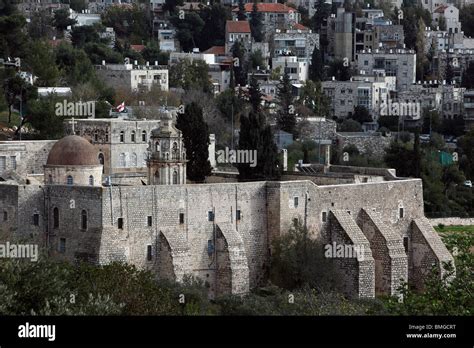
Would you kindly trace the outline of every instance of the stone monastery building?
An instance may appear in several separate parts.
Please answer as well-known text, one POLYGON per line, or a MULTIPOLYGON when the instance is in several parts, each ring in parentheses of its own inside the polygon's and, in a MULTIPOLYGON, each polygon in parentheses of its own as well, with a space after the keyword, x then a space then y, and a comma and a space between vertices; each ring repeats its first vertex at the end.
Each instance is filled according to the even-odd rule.
POLYGON ((364 247, 364 258, 334 258, 335 267, 344 281, 344 293, 354 297, 372 298, 377 294, 396 294, 402 279, 422 290, 424 278, 434 265, 443 272, 443 263, 454 260, 424 215, 422 180, 397 178, 391 170, 335 166, 327 165, 311 174, 290 172, 284 175, 283 181, 241 182, 224 182, 204 184, 186 184, 186 155, 181 132, 175 128, 170 117, 165 117, 149 137, 148 182, 124 185, 105 185, 97 149, 86 139, 76 135, 67 136, 52 145, 44 168, 44 183, 21 180, 0 182, 0 240, 35 240, 53 256, 73 261, 84 260, 100 265, 116 261, 123 261, 154 272, 158 278, 180 281, 187 274, 203 279, 212 296, 223 294, 243 294, 262 283, 268 273, 272 241, 288 231, 294 219, 299 219, 309 230, 314 238, 320 238, 325 243, 352 244, 364 247))

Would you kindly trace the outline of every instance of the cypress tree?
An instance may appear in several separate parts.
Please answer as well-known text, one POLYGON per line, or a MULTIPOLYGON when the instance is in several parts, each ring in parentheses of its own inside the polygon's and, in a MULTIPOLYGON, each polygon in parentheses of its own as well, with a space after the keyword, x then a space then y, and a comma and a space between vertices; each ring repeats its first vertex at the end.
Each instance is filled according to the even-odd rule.
POLYGON ((250 23, 251 30, 252 36, 256 42, 262 42, 263 40, 263 22, 262 13, 258 12, 257 0, 254 0, 251 14, 250 23))
POLYGON ((188 159, 187 168, 187 179, 197 182, 203 182, 206 176, 210 174, 212 169, 208 157, 208 148, 210 143, 209 138, 209 130, 208 126, 204 120, 202 109, 197 103, 193 102, 185 106, 185 112, 182 114, 178 114, 176 125, 177 128, 182 131, 186 150, 186 158, 188 159))
POLYGON ((285 66, 285 71, 281 82, 278 86, 277 96, 278 100, 279 108, 277 115, 277 122, 280 129, 292 134, 295 134, 296 118, 294 107, 292 104, 293 100, 292 89, 292 85, 288 74, 285 66))

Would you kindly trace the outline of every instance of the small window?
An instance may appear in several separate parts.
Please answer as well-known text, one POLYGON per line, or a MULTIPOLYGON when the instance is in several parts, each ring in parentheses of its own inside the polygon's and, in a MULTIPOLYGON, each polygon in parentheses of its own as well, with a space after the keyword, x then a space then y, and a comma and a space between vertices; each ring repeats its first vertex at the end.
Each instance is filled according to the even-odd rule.
POLYGON ((298 206, 298 197, 294 197, 294 207, 297 208, 298 206))
POLYGON ((152 247, 151 245, 147 245, 147 260, 150 261, 152 260, 152 247))
POLYGON ((135 133, 136 135, 135 131, 132 131, 131 136, 131 142, 134 143, 135 141, 135 133))
POLYGON ((214 215, 213 211, 208 211, 208 221, 214 221, 214 215))
POLYGON ((123 229, 123 218, 118 218, 118 227, 119 229, 123 229))
POLYGON ((91 174, 91 176, 89 176, 89 185, 92 186, 94 185, 94 178, 91 174))
POLYGON ((147 223, 148 227, 151 227, 152 225, 152 216, 148 216, 147 219, 147 223))
POLYGON ((180 224, 184 224, 184 213, 180 213, 179 216, 179 222, 180 224))
POLYGON ((33 225, 35 226, 39 226, 39 214, 34 214, 33 217, 33 225))
POLYGON ((236 210, 236 219, 237 221, 241 220, 241 210, 236 210))
POLYGON ((13 170, 16 170, 17 169, 17 165, 16 156, 12 156, 10 157, 11 161, 11 166, 13 170))
POLYGON ((83 230, 87 230, 87 212, 84 210, 82 210, 81 215, 81 229, 83 230))
POLYGON ((59 245, 59 252, 61 253, 65 253, 66 251, 66 239, 64 238, 60 238, 59 245))
POLYGON ((208 240, 208 255, 211 256, 214 252, 214 245, 212 240, 208 240))
POLYGON ((94 142, 98 142, 98 133, 99 132, 95 131, 94 136, 94 142))
POLYGON ((406 236, 404 237, 403 238, 403 243, 406 254, 408 251, 408 237, 406 236))
POLYGON ((7 221, 8 219, 8 214, 5 210, 3 213, 3 221, 7 221))
POLYGON ((144 129, 142 132, 142 142, 146 142, 147 140, 147 133, 144 129))
POLYGON ((327 222, 327 212, 322 212, 322 222, 327 222))
POLYGON ((121 131, 120 134, 120 142, 123 143, 124 141, 124 131, 121 131))
POLYGON ((400 219, 404 217, 404 208, 399 208, 399 217, 400 219))
POLYGON ((68 176, 67 177, 67 185, 73 185, 73 183, 74 181, 72 176, 70 175, 68 176))
POLYGON ((59 210, 56 206, 53 210, 53 228, 59 228, 59 210))

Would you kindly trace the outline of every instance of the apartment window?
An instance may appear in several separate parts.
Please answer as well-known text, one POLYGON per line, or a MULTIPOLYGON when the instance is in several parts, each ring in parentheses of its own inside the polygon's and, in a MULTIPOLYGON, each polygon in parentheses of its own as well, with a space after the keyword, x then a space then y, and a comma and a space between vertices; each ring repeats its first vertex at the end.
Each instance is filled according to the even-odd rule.
POLYGON ((123 218, 118 218, 118 229, 123 229, 123 218))
POLYGON ((399 217, 400 219, 404 217, 404 208, 399 208, 399 217))
POLYGON ((119 167, 126 167, 126 157, 125 153, 121 153, 119 156, 119 167))
POLYGON ((68 177, 67 175, 67 185, 73 185, 73 178, 70 174, 68 177))
POLYGON ((11 166, 13 170, 16 170, 17 169, 17 165, 16 156, 12 156, 10 157, 11 161, 11 166))
POLYGON ((0 156, 0 171, 2 171, 6 170, 6 157, 4 156, 0 156))
POLYGON ((91 174, 91 176, 89 176, 89 185, 92 186, 94 185, 94 178, 91 174))
POLYGON ((294 207, 297 208, 298 206, 299 201, 298 203, 298 197, 294 197, 294 207))
POLYGON ((83 230, 87 230, 87 226, 88 222, 87 219, 87 214, 86 210, 82 210, 81 215, 81 229, 83 230))
POLYGON ((208 221, 214 221, 214 215, 213 211, 208 211, 208 221))
POLYGON ((326 222, 327 220, 327 212, 322 212, 322 222, 326 222))
POLYGON ((134 143, 135 141, 135 133, 136 135, 135 131, 132 131, 131 136, 131 142, 134 143))
POLYGON ((59 210, 56 206, 53 210, 53 228, 59 228, 59 210))
POLYGON ((39 226, 39 214, 34 214, 33 217, 33 225, 35 226, 39 226))
POLYGON ((150 261, 152 260, 152 247, 151 245, 147 245, 147 260, 150 261))
POLYGON ((365 66, 368 66, 368 60, 365 60, 364 63, 365 66))
POLYGON ((241 220, 241 211, 240 209, 236 211, 236 219, 237 221, 241 220))
POLYGON ((180 224, 184 224, 184 213, 180 213, 179 216, 179 222, 180 224))
POLYGON ((146 142, 147 140, 147 133, 144 129, 142 132, 142 142, 146 142))
POLYGON ((124 131, 121 131, 120 134, 120 142, 123 143, 124 141, 124 131))
POLYGON ((147 223, 148 227, 151 227, 152 225, 152 216, 148 216, 147 219, 147 223))
POLYGON ((66 239, 64 238, 60 238, 59 245, 59 252, 61 253, 65 253, 66 251, 66 239))
POLYGON ((5 210, 3 213, 3 221, 7 221, 8 219, 8 214, 5 210))

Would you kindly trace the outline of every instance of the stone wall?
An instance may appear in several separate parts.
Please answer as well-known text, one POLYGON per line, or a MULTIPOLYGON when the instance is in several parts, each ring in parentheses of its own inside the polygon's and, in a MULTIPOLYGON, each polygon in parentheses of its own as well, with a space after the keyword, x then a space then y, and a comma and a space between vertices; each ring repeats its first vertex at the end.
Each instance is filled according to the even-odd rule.
POLYGON ((347 146, 354 145, 358 149, 360 154, 362 154, 373 157, 377 159, 382 159, 385 154, 385 148, 389 147, 392 140, 391 136, 384 136, 378 133, 374 134, 366 133, 336 133, 336 138, 337 146, 340 152, 347 146))
POLYGON ((467 226, 474 225, 474 218, 468 218, 452 217, 448 217, 446 218, 432 218, 428 219, 431 225, 433 226, 437 226, 440 224, 447 226, 457 225, 462 226, 467 226))
MULTIPOLYGON (((0 142, 0 157, 5 157, 6 167, 6 171, 13 170, 17 172, 21 176, 25 176, 28 174, 39 174, 43 173, 43 166, 46 164, 49 153, 52 147, 56 142, 56 140, 42 140, 38 141, 4 141, 0 142), (16 160, 11 160, 13 156, 16 160), (16 162, 16 169, 14 168, 15 164, 16 162)), ((0 167, 0 177, 3 172, 0 167)))

